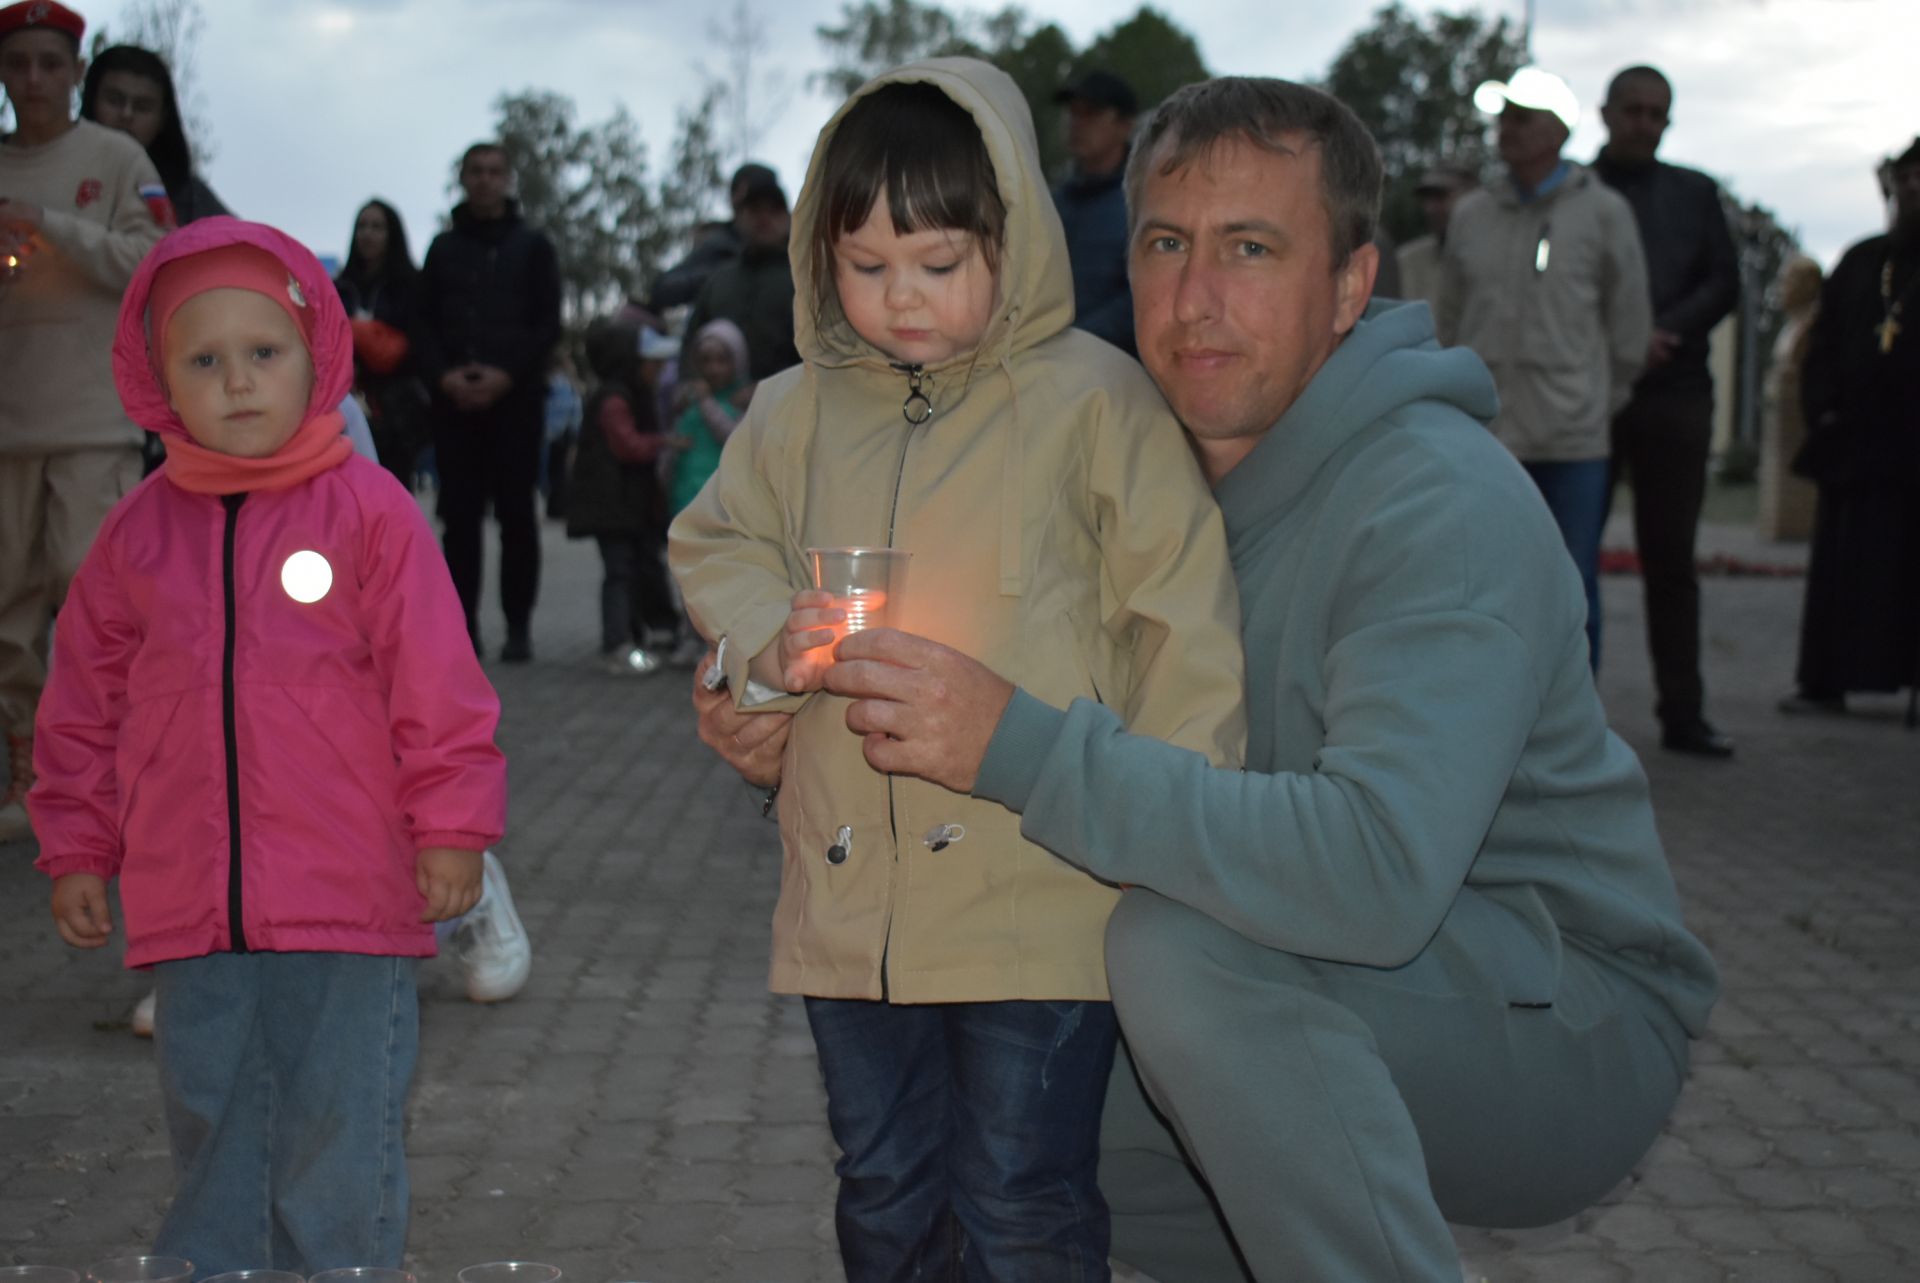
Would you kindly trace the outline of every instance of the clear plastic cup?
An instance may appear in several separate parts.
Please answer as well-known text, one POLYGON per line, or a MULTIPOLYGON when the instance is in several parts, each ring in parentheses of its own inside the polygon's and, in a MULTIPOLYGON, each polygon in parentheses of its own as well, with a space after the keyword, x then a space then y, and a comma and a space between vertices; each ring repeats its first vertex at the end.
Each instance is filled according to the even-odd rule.
POLYGON ((77 1271, 63 1267, 40 1265, 13 1265, 0 1267, 0 1283, 81 1283, 81 1275, 77 1271))
POLYGON ((323 1271, 312 1275, 308 1283, 417 1283, 413 1273, 398 1269, 379 1267, 345 1267, 323 1271))
POLYGON ((889 625, 889 608, 902 602, 910 553, 895 549, 863 547, 808 548, 815 586, 831 594, 834 607, 846 611, 847 620, 835 630, 841 635, 889 625))
POLYGON ((194 1265, 186 1259, 161 1256, 140 1255, 113 1258, 90 1265, 85 1272, 86 1283, 192 1283, 194 1265))
POLYGON ((563 1275, 558 1267, 533 1262, 515 1261, 500 1261, 470 1266, 459 1270, 456 1276, 458 1283, 556 1283, 563 1275))
POLYGON ((262 1268, 227 1272, 211 1276, 201 1283, 308 1283, 304 1277, 295 1272, 262 1268))

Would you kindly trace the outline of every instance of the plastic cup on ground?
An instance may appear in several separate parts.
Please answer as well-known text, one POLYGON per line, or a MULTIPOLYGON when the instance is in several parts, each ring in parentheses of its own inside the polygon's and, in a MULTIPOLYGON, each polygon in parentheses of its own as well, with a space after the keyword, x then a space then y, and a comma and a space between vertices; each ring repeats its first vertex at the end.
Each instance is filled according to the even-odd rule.
POLYGON ((889 608, 902 602, 910 553, 890 548, 838 547, 807 549, 815 586, 833 596, 832 607, 846 611, 847 620, 835 630, 838 637, 868 629, 889 626, 889 608))
POLYGON ((113 1258, 90 1265, 85 1272, 85 1283, 192 1283, 194 1265, 186 1259, 161 1256, 140 1255, 113 1258))
POLYGON ((520 1261, 500 1261, 466 1267, 456 1272, 457 1283, 557 1283, 563 1272, 557 1267, 540 1263, 520 1261))
POLYGON ((382 1267, 342 1267, 319 1272, 311 1276, 307 1283, 416 1283, 415 1275, 405 1270, 382 1267))
POLYGON ((81 1283, 80 1272, 64 1267, 39 1265, 13 1265, 0 1268, 0 1283, 81 1283))

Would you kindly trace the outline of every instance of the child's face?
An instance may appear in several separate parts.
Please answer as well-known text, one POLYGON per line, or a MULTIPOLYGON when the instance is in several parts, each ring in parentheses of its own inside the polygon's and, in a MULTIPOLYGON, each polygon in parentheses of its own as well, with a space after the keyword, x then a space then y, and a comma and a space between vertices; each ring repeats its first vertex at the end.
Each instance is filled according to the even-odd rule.
POLYGON ((896 361, 934 366, 976 349, 992 317, 997 295, 997 280, 974 236, 952 229, 924 230, 902 235, 895 231, 884 191, 860 227, 839 237, 834 246, 834 280, 843 312, 857 334, 896 361))
POLYGON ((170 401, 193 439, 206 448, 241 457, 262 458, 273 454, 292 437, 306 417, 314 379, 311 358, 294 320, 272 300, 251 290, 220 288, 195 295, 170 317, 164 338, 163 375, 170 401))
POLYGON ((73 92, 80 82, 84 64, 78 59, 73 42, 62 32, 44 28, 29 28, 16 31, 0 42, 0 80, 20 126, 36 130, 62 125, 71 118, 73 92))
POLYGON ((697 362, 699 377, 712 389, 717 390, 728 387, 735 379, 734 358, 726 343, 717 339, 710 339, 698 345, 697 362))

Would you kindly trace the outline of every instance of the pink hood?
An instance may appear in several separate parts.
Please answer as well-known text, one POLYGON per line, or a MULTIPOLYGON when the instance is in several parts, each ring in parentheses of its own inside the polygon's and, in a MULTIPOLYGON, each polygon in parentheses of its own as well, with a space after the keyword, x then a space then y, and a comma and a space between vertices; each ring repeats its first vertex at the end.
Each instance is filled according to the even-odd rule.
POLYGON ((114 379, 128 416, 142 428, 168 438, 187 439, 186 429, 172 408, 158 377, 147 330, 147 313, 155 274, 167 263, 201 252, 234 244, 248 244, 267 251, 284 263, 313 314, 309 347, 316 377, 307 417, 336 408, 350 393, 353 376, 351 327, 334 285, 315 256, 303 245, 273 227, 225 216, 201 219, 166 236, 142 261, 123 297, 113 353, 114 379))

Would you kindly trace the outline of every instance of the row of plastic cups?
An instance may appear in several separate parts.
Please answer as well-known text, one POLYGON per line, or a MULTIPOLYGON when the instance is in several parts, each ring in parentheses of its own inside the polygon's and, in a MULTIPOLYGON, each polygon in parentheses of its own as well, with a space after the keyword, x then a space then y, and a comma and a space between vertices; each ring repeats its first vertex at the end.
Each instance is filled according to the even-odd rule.
MULTIPOLYGON (((194 1265, 185 1259, 155 1256, 132 1256, 95 1263, 82 1274, 60 1266, 24 1265, 0 1267, 0 1283, 193 1283, 194 1265)), ((371 1267, 352 1267, 322 1271, 308 1278, 286 1270, 256 1269, 229 1272, 211 1276, 201 1283, 418 1283, 414 1274, 403 1270, 371 1267)), ((530 1262, 508 1261, 469 1266, 456 1272, 457 1283, 558 1283, 563 1273, 556 1267, 530 1262)))

